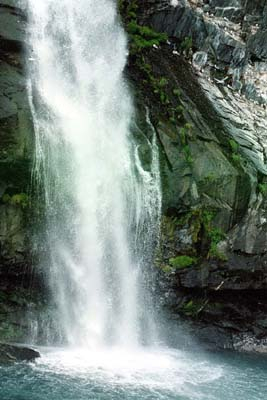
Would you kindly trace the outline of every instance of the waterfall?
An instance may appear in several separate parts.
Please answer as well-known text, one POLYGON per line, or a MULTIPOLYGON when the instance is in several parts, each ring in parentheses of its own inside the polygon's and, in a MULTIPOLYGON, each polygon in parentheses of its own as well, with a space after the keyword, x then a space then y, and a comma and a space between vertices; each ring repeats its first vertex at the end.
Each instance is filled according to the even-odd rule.
POLYGON ((159 226, 161 199, 158 152, 155 136, 148 143, 151 153, 151 171, 144 170, 139 156, 138 145, 132 137, 134 110, 128 88, 123 76, 127 55, 127 40, 118 19, 115 1, 109 0, 96 1, 92 0, 28 0, 29 16, 29 39, 31 52, 29 56, 29 93, 35 129, 35 161, 33 174, 36 181, 43 189, 45 209, 45 227, 41 245, 44 255, 41 267, 46 270, 53 301, 56 305, 55 319, 63 341, 71 345, 93 347, 114 345, 136 346, 155 335, 152 308, 145 271, 151 263, 159 226))

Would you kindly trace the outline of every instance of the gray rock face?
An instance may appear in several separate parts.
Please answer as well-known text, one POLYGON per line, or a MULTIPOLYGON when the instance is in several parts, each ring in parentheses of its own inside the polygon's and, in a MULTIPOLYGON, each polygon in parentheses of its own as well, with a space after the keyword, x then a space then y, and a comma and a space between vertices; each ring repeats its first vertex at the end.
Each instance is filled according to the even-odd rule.
MULTIPOLYGON (((212 72, 213 77, 217 75, 229 82, 232 88, 242 92, 248 98, 262 104, 266 104, 267 87, 262 78, 265 72, 266 50, 266 38, 267 26, 265 22, 267 13, 265 1, 257 3, 250 1, 246 2, 240 1, 210 1, 208 11, 204 13, 202 2, 192 1, 179 1, 176 7, 167 7, 163 10, 158 11, 158 7, 155 5, 153 16, 149 16, 149 21, 156 30, 167 32, 169 36, 174 38, 181 42, 187 37, 192 38, 192 51, 202 51, 208 53, 208 60, 207 69, 212 72), (250 86, 250 90, 245 89, 250 86)), ((144 21, 148 20, 145 15, 144 21)))
POLYGON ((20 9, 13 5, 13 4, 18 2, 9 1, 11 2, 1 2, 0 23, 0 36, 2 44, 2 48, 4 47, 7 51, 12 49, 14 51, 21 50, 22 46, 21 43, 25 33, 25 18, 20 9))
MULTIPOLYGON (((156 80, 164 77, 167 82, 165 88, 168 104, 154 105, 159 101, 152 93, 148 94, 147 77, 130 64, 132 78, 141 96, 140 104, 145 103, 150 110, 160 143, 164 210, 161 245, 156 261, 160 271, 158 284, 162 302, 174 312, 196 321, 209 332, 218 328, 225 338, 225 347, 248 351, 263 351, 266 347, 267 329, 261 322, 266 319, 267 311, 266 293, 267 285, 267 202, 267 175, 266 138, 267 126, 266 23, 267 6, 266 1, 183 0, 176 2, 154 0, 138 2, 138 23, 152 26, 156 31, 168 33, 170 43, 142 54, 144 63, 151 66, 150 72, 156 80), (197 261, 186 267, 174 268, 170 260, 180 257, 196 257, 197 261), (164 109, 176 109, 183 108, 183 118, 170 116, 164 109), (174 99, 173 92, 179 93, 179 99, 174 99), (146 84, 146 92, 141 88, 146 84)), ((203 340, 210 336, 203 333, 203 340)))

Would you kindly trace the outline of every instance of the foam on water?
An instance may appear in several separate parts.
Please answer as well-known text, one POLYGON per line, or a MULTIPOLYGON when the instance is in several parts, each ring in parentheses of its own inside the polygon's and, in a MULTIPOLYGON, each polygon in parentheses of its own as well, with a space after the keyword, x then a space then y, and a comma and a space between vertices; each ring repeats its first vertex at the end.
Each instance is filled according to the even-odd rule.
POLYGON ((203 358, 194 358, 190 353, 164 348, 140 348, 132 351, 119 347, 109 348, 98 349, 91 351, 83 348, 70 350, 54 349, 44 353, 42 358, 38 360, 35 368, 46 373, 51 372, 60 376, 65 376, 78 377, 82 380, 88 380, 88 377, 96 382, 103 384, 108 387, 112 387, 117 386, 135 390, 142 388, 154 392, 156 391, 175 394, 184 395, 190 398, 194 395, 194 399, 203 399, 201 393, 198 393, 198 385, 208 383, 214 381, 222 377, 223 371, 220 366, 215 366, 203 358))
POLYGON ((266 358, 229 353, 209 354, 198 352, 185 352, 158 347, 154 348, 139 348, 138 351, 108 346, 110 347, 92 351, 81 349, 41 349, 42 358, 31 364, 22 363, 6 366, 0 366, 0 386, 1 400, 63 400, 112 400, 214 400, 266 400, 267 386, 267 379, 266 358))

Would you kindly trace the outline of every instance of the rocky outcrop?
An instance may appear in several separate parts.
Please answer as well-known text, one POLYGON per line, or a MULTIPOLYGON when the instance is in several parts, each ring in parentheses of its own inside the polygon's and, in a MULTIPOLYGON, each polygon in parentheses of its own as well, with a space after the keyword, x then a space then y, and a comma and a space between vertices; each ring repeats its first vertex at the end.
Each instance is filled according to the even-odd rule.
POLYGON ((8 364, 20 361, 34 361, 35 359, 40 357, 40 355, 37 351, 27 347, 13 345, 0 343, 0 365, 3 364, 8 364))
POLYGON ((24 45, 26 30, 26 17, 23 11, 23 2, 8 0, 1 0, 0 5, 0 337, 5 340, 23 340, 29 327, 26 321, 26 315, 34 306, 33 300, 35 291, 33 283, 32 266, 32 250, 29 238, 32 234, 33 218, 30 208, 32 202, 30 193, 31 173, 33 154, 33 132, 30 108, 28 101, 24 45))
POLYGON ((24 222, 25 211, 28 207, 29 199, 28 192, 30 184, 31 162, 33 155, 33 133, 30 109, 27 99, 27 82, 24 67, 23 43, 25 32, 25 16, 21 10, 15 6, 18 2, 6 1, 1 1, 0 6, 0 111, 0 120, 1 124, 0 137, 1 142, 0 155, 0 194, 1 198, 0 213, 0 255, 2 267, 5 263, 8 265, 18 263, 22 263, 25 259, 27 251, 27 227, 24 222))
POLYGON ((128 73, 136 91, 137 106, 141 111, 144 104, 149 108, 151 119, 158 136, 161 152, 161 166, 163 189, 163 213, 161 246, 156 261, 159 273, 159 290, 161 294, 161 304, 175 316, 179 315, 197 325, 199 338, 208 345, 218 334, 221 339, 221 347, 265 351, 267 347, 267 332, 265 322, 267 311, 266 295, 267 275, 266 219, 267 207, 266 114, 267 91, 265 42, 267 1, 189 1, 184 0, 170 1, 135 1, 136 22, 168 35, 167 43, 153 43, 132 52, 129 62, 128 73))

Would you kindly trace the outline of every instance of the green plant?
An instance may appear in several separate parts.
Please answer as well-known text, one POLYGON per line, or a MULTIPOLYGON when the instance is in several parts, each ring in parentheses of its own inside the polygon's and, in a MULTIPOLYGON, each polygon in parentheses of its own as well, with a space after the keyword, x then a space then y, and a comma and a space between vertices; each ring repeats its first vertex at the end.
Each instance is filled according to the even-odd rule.
POLYGON ((140 53, 143 49, 151 47, 155 45, 158 46, 163 42, 167 40, 167 35, 164 33, 159 33, 155 31, 151 28, 147 26, 139 25, 137 21, 138 5, 136 0, 130 1, 122 0, 118 0, 118 8, 120 13, 123 18, 124 24, 129 36, 130 42, 130 51, 132 54, 136 54, 140 53))
POLYGON ((204 178, 204 184, 210 184, 214 183, 217 179, 215 174, 211 173, 207 175, 204 178))
POLYGON ((219 228, 214 227, 210 229, 208 233, 208 236, 210 240, 210 249, 208 255, 208 257, 218 258, 218 259, 223 261, 227 261, 227 257, 222 253, 219 251, 217 247, 218 243, 224 239, 225 239, 225 235, 223 231, 219 228))
POLYGON ((241 156, 239 154, 233 153, 232 156, 233 161, 237 164, 239 164, 241 161, 241 156))
POLYGON ((138 6, 136 0, 133 0, 128 3, 127 1, 123 0, 118 0, 118 8, 121 15, 128 21, 132 19, 136 19, 137 15, 136 13, 138 9, 138 6))
POLYGON ((204 304, 205 306, 205 302, 198 300, 199 301, 194 300, 190 300, 186 304, 185 303, 181 309, 181 312, 187 316, 195 316, 195 317, 202 311, 203 307, 204 304))
POLYGON ((12 196, 8 194, 4 194, 2 197, 3 204, 4 203, 9 204, 15 206, 21 206, 22 208, 26 208, 29 204, 29 197, 27 194, 23 193, 18 193, 20 194, 15 194, 12 196))
POLYGON ((184 145, 184 146, 182 150, 185 156, 185 159, 187 163, 191 165, 193 162, 193 157, 192 159, 190 148, 188 144, 184 145))
POLYGON ((264 197, 267 193, 267 183, 259 183, 258 186, 258 190, 264 197))
POLYGON ((168 96, 167 89, 168 82, 167 78, 164 77, 156 78, 153 74, 152 68, 150 64, 146 63, 144 57, 139 57, 137 64, 141 71, 143 71, 146 75, 146 80, 143 82, 149 83, 154 94, 156 94, 159 98, 160 102, 162 105, 166 105, 170 103, 170 100, 168 96))
POLYGON ((201 237, 204 234, 208 242, 209 248, 207 256, 209 258, 216 258, 222 261, 227 261, 227 257, 223 253, 218 250, 217 246, 219 242, 225 239, 225 233, 220 228, 212 226, 212 222, 216 214, 214 210, 210 210, 199 208, 191 211, 187 214, 180 220, 181 224, 189 224, 193 241, 195 243, 197 243, 199 239, 199 233, 202 232, 201 237))
POLYGON ((142 26, 138 24, 136 20, 132 19, 127 25, 127 31, 129 35, 130 39, 131 51, 133 53, 137 53, 146 48, 155 46, 159 46, 162 42, 166 42, 168 36, 164 33, 160 33, 156 32, 148 26, 142 26))
POLYGON ((235 163, 235 164, 239 165, 241 161, 241 157, 239 153, 239 145, 235 140, 231 139, 230 138, 229 143, 232 153, 232 159, 235 163))
POLYGON ((170 265, 175 268, 180 269, 186 268, 196 264, 197 260, 195 257, 191 257, 186 255, 183 255, 176 257, 169 260, 170 265))
POLYGON ((166 234, 172 241, 174 238, 175 230, 177 227, 178 221, 176 217, 171 217, 163 216, 163 218, 162 223, 164 232, 166 232, 166 234))
POLYGON ((188 143, 188 137, 192 136, 191 135, 192 126, 190 123, 186 123, 180 130, 180 138, 182 147, 182 151, 184 154, 186 162, 191 165, 193 163, 193 159, 191 153, 190 147, 188 143))
POLYGON ((186 38, 182 41, 181 46, 180 46, 182 51, 183 51, 187 56, 190 50, 191 48, 192 50, 193 42, 192 37, 184 37, 186 38))
POLYGON ((160 100, 162 104, 169 104, 170 102, 167 92, 163 89, 168 85, 168 80, 164 77, 163 77, 159 79, 153 79, 154 93, 159 94, 160 100))
POLYGON ((173 269, 168 265, 163 265, 165 266, 161 267, 164 273, 165 272, 167 274, 173 272, 173 269))
POLYGON ((179 98, 180 98, 181 94, 181 91, 180 90, 176 88, 177 89, 173 89, 173 94, 179 98))
POLYGON ((163 77, 161 77, 158 81, 158 86, 161 88, 163 88, 167 86, 168 82, 167 78, 163 77))
POLYGON ((235 153, 239 150, 239 145, 235 140, 231 139, 230 138, 229 142, 232 152, 235 153))
POLYGON ((182 145, 186 145, 187 144, 187 140, 188 136, 192 135, 191 134, 192 126, 190 123, 186 123, 180 130, 180 134, 181 140, 182 145))
MULTIPOLYGON (((149 85, 151 90, 158 98, 159 102, 164 108, 164 112, 166 116, 172 124, 176 125, 178 121, 182 123, 184 107, 180 104, 176 105, 178 100, 180 103, 180 92, 177 88, 173 89, 171 88, 172 84, 166 77, 162 76, 158 77, 154 75, 152 67, 146 60, 146 56, 144 54, 138 53, 135 59, 135 63, 139 69, 142 73, 143 77, 142 81, 145 86, 149 85)), ((184 128, 188 130, 192 128, 190 124, 186 123, 184 128)))

